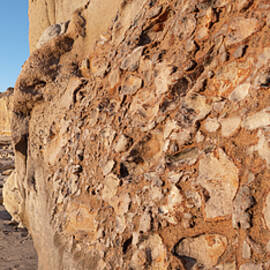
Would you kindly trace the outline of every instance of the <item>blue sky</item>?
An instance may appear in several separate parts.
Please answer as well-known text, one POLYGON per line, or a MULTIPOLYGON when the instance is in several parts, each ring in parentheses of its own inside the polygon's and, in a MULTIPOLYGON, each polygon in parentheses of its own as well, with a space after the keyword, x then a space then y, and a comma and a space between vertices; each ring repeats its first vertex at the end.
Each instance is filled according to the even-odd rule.
POLYGON ((22 65, 29 56, 28 27, 28 0, 10 0, 6 1, 2 1, 0 11, 0 38, 1 36, 0 45, 0 92, 5 91, 8 87, 12 86, 13 87, 20 72, 22 65))

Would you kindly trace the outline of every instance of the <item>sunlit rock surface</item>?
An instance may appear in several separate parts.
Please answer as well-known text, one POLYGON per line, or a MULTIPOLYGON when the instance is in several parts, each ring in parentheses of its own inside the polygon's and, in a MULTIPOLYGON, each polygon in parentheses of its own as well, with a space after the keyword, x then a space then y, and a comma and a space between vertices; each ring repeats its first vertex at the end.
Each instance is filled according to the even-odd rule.
POLYGON ((265 247, 270 239, 269 165, 270 83, 270 4, 264 0, 214 1, 155 1, 151 0, 115 1, 42 1, 30 1, 30 45, 32 53, 24 65, 15 87, 12 120, 12 138, 15 149, 16 171, 15 178, 23 202, 20 211, 21 222, 31 231, 39 257, 39 269, 134 269, 187 269, 252 269, 269 269, 270 255, 265 247), (36 45, 42 34, 50 25, 69 22, 66 30, 52 35, 37 49, 36 45))

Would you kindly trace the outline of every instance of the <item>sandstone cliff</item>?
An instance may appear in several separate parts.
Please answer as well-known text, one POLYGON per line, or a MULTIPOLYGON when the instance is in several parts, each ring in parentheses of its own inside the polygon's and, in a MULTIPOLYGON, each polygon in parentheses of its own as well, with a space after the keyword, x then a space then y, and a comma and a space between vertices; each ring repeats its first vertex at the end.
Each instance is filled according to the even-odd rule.
POLYGON ((8 107, 12 102, 12 97, 13 89, 11 88, 4 93, 0 93, 0 204, 3 204, 2 191, 4 181, 12 172, 14 168, 14 156, 12 147, 11 132, 10 122, 11 120, 11 111, 8 107))
POLYGON ((166 1, 160 0, 84 1, 37 1, 30 1, 30 41, 32 54, 24 65, 15 87, 12 121, 12 138, 15 146, 16 180, 22 201, 18 215, 21 221, 31 232, 39 258, 39 269, 130 269, 187 269, 223 269, 258 270, 270 268, 270 190, 269 178, 270 152, 269 146, 270 104, 270 15, 270 5, 268 0, 198 0, 166 1))

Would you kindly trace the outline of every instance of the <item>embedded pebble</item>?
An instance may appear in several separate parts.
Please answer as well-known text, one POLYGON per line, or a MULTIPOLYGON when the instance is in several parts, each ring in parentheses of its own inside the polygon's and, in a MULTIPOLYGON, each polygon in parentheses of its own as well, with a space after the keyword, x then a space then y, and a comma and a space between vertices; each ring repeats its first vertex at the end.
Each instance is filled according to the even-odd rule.
POLYGON ((185 238, 178 243, 175 248, 176 254, 181 257, 188 257, 191 259, 195 260, 199 263, 204 265, 205 267, 210 268, 216 265, 220 256, 223 254, 226 249, 228 243, 226 237, 218 234, 206 234, 192 238, 185 238))
POLYGON ((236 117, 233 117, 221 119, 218 121, 220 122, 222 127, 221 130, 222 136, 227 137, 231 136, 239 129, 241 121, 241 118, 238 116, 234 116, 236 117))
POLYGON ((199 174, 197 178, 197 183, 207 190, 209 194, 209 199, 204 201, 205 206, 204 209, 206 219, 221 217, 232 214, 233 199, 237 191, 239 182, 238 173, 238 169, 230 159, 226 155, 221 149, 218 149, 217 154, 218 154, 218 158, 215 157, 213 153, 205 155, 200 159, 199 164, 199 174))

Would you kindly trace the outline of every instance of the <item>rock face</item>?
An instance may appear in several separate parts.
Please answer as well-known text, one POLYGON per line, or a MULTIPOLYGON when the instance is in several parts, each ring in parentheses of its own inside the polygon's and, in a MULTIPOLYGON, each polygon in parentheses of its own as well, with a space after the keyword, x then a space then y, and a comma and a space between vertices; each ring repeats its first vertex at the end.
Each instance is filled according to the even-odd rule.
POLYGON ((21 200, 16 216, 31 232, 39 258, 39 269, 97 269, 101 270, 116 269, 187 269, 268 269, 270 258, 266 246, 270 239, 269 224, 269 180, 270 70, 270 4, 264 0, 214 1, 188 0, 167 2, 162 0, 104 1, 47 1, 30 1, 30 42, 32 54, 24 65, 15 87, 12 120, 12 138, 15 149, 16 170, 15 181, 21 200), (62 32, 55 26, 67 22, 67 28, 62 32), (37 47, 37 43, 44 31, 45 40, 37 47))
POLYGON ((4 182, 12 172, 14 169, 14 156, 12 144, 11 131, 10 125, 11 117, 11 111, 8 106, 12 103, 12 97, 13 89, 9 88, 5 93, 0 93, 0 203, 3 204, 2 190, 4 182))
POLYGON ((13 89, 9 88, 6 92, 0 94, 0 269, 20 269, 22 270, 37 269, 37 256, 33 247, 33 243, 30 236, 25 228, 19 228, 17 223, 20 223, 21 219, 18 215, 21 211, 20 208, 23 201, 21 198, 19 189, 15 182, 14 163, 14 152, 12 142, 10 125, 10 121, 12 106, 13 94, 13 89), (8 212, 12 215, 11 217, 8 212))

